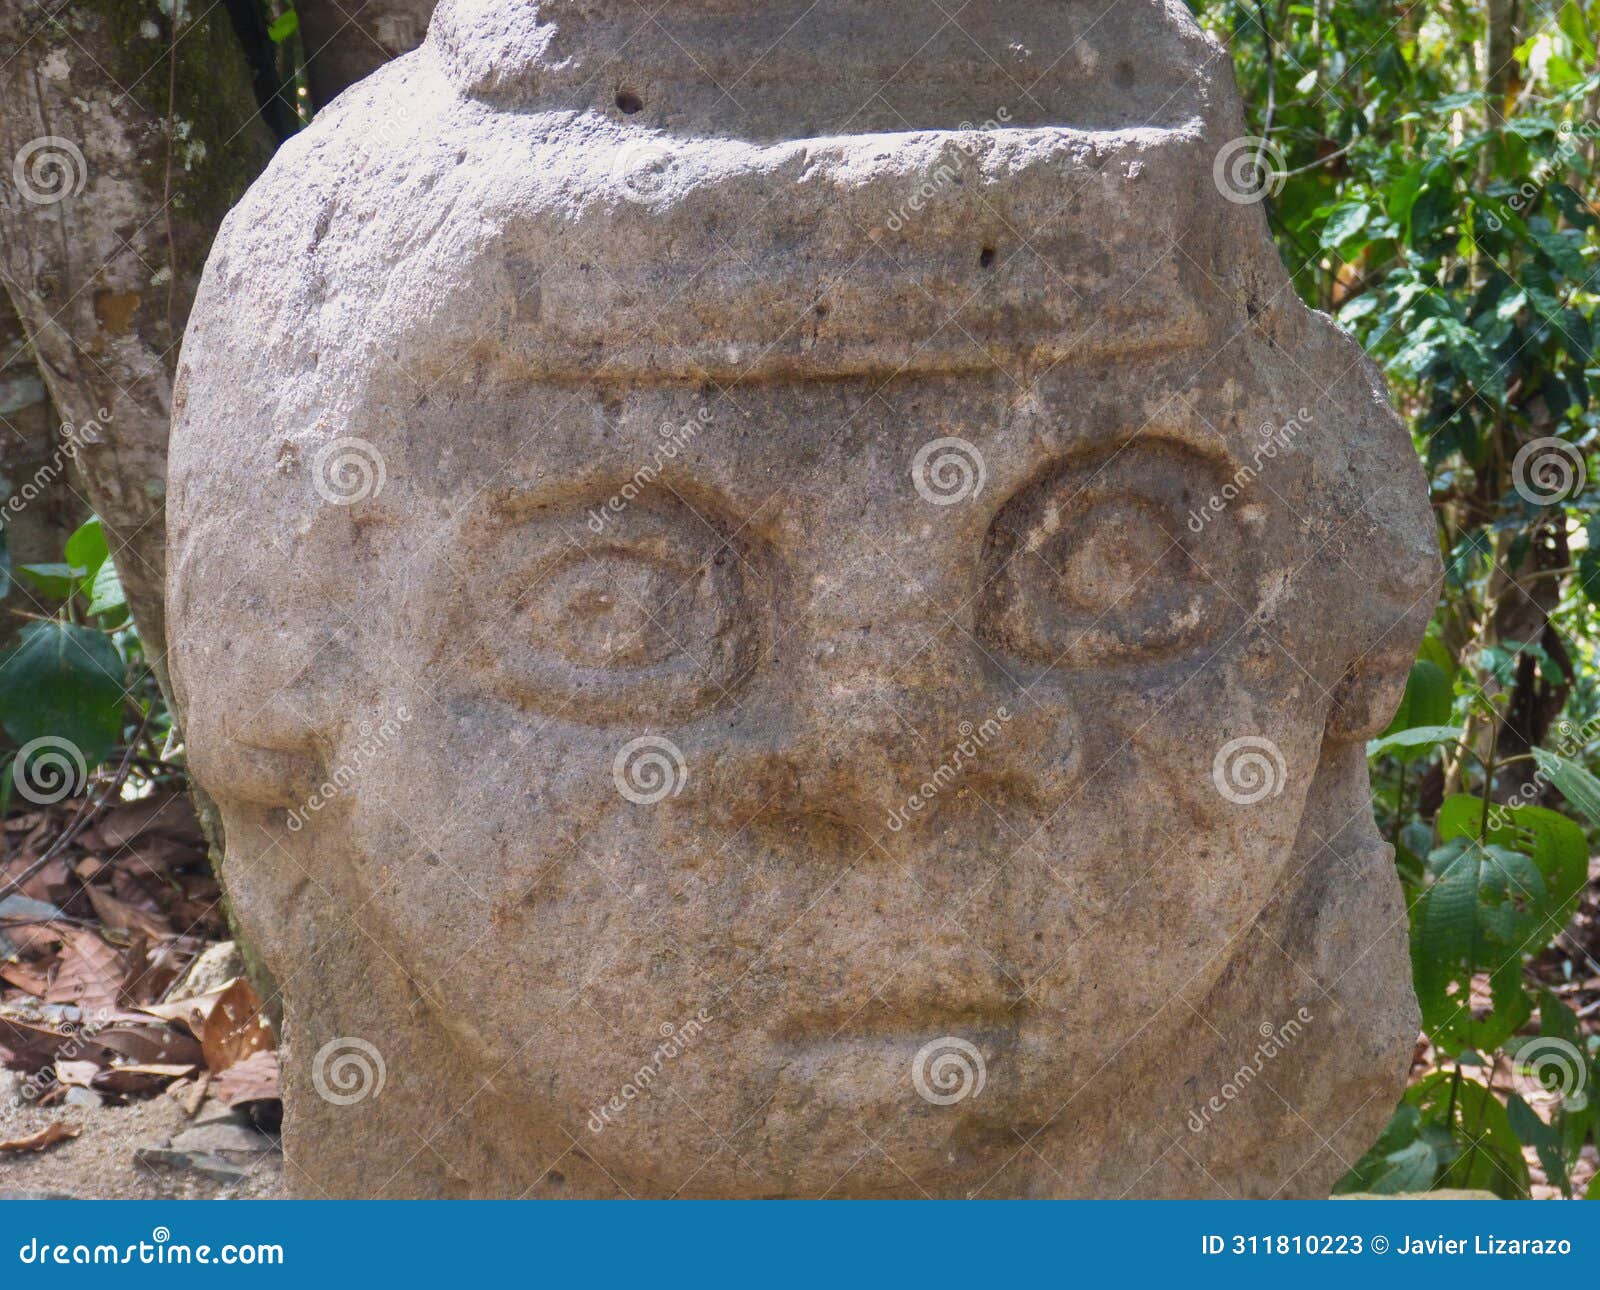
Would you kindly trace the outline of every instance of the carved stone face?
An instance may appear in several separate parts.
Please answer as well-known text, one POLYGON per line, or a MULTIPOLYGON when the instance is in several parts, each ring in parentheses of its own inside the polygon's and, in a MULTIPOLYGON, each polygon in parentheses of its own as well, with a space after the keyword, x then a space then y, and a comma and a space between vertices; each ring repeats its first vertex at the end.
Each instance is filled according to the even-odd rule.
MULTIPOLYGON (((954 145, 945 137, 867 135, 810 142, 807 181, 722 139, 672 139, 667 186, 641 197, 630 172, 572 159, 567 131, 456 99, 431 105, 392 157, 359 151, 386 106, 443 92, 475 7, 455 5, 423 53, 370 80, 255 190, 220 241, 186 347, 172 470, 174 668, 192 761, 226 816, 229 893, 280 983, 288 1012, 290 1159, 305 1194, 1199 1194, 1317 1190, 1386 1116, 1412 1029, 1397 889, 1370 818, 1362 743, 1386 724, 1432 604, 1432 533, 1407 442, 1352 345, 1293 301, 1258 218, 1209 186, 1217 137, 997 130, 962 148, 972 177, 893 229, 894 200, 954 145), (1193 1136, 1185 1123, 1268 1032, 1297 1017, 1304 1030, 1228 1127, 1193 1136), (384 1091, 350 1104, 329 1063, 354 1038, 382 1055, 384 1091), (262 262, 284 266, 252 319, 221 303, 262 262), (1077 184, 1070 218, 1048 219, 1039 195, 1077 184), (791 228, 807 228, 804 254, 776 255, 791 228)), ((602 115, 582 129, 609 140, 625 125, 602 115)), ((1194 33, 1157 4, 1184 49, 1194 33)))

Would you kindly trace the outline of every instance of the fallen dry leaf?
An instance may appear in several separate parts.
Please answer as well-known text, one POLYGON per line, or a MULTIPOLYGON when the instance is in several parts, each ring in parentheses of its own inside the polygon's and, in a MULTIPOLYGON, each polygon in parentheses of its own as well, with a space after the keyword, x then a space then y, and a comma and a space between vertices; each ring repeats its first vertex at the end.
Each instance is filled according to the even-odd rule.
POLYGON ((97 935, 84 929, 64 928, 60 930, 63 950, 61 964, 45 997, 47 1002, 74 1004, 88 1014, 116 1011, 120 987, 124 974, 121 955, 97 935))
POLYGON ((182 1079, 193 1073, 195 1066, 186 1064, 135 1063, 113 1066, 96 1074, 92 1086, 97 1089, 120 1094, 153 1093, 169 1085, 172 1081, 182 1079))
POLYGON ((135 1024, 119 1023, 100 1030, 92 1037, 94 1043, 137 1064, 178 1064, 199 1065, 203 1059, 202 1047, 190 1036, 175 1028, 151 1023, 135 1024))
POLYGON ((49 987, 48 980, 44 975, 21 963, 0 962, 0 977, 29 994, 42 999, 49 987))
POLYGON ((97 915, 104 927, 117 931, 132 933, 137 932, 154 939, 163 938, 172 935, 172 929, 163 917, 140 909, 98 888, 91 886, 85 889, 97 915))
POLYGON ((211 1095, 232 1107, 255 1101, 275 1100, 280 1098, 280 1071, 278 1053, 270 1050, 259 1050, 237 1062, 215 1078, 211 1086, 211 1095))
POLYGON ((96 839, 107 849, 114 851, 143 836, 152 835, 199 843, 202 837, 192 804, 187 794, 157 794, 115 807, 99 820, 95 828, 96 839))
POLYGON ((221 992, 204 1025, 201 1042, 207 1066, 216 1075, 255 1053, 273 1047, 274 1041, 270 1027, 260 1010, 260 1001, 246 979, 240 977, 221 992))
POLYGON ((147 1005, 140 1010, 155 1017, 185 1026, 198 1038, 204 1033, 205 1025, 217 1003, 240 978, 233 978, 217 989, 185 1000, 147 1005))
POLYGON ((38 1132, 23 1138, 0 1142, 0 1152, 40 1152, 60 1142, 76 1138, 81 1132, 80 1127, 55 1121, 38 1132))

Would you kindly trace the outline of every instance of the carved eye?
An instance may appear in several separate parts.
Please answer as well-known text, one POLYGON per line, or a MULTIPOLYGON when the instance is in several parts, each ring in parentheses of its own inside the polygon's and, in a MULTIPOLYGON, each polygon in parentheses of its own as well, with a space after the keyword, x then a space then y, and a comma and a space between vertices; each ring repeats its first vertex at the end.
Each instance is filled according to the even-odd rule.
POLYGON ((680 720, 724 697, 748 669, 755 652, 757 633, 746 602, 739 559, 700 522, 640 509, 616 521, 603 537, 572 538, 574 526, 539 522, 501 535, 501 544, 519 553, 511 580, 516 606, 512 619, 478 650, 498 690, 519 703, 574 721, 599 722, 627 719, 680 720))
POLYGON ((1010 499, 991 525, 984 553, 985 590, 980 607, 979 630, 994 647, 1037 666, 1067 668, 1158 657, 1203 644, 1226 619, 1229 598, 1215 580, 1229 565, 1223 549, 1233 547, 1231 535, 1208 535, 1205 568, 1196 559, 1185 520, 1198 495, 1209 495, 1217 470, 1206 457, 1175 444, 1154 441, 1059 464, 1010 499))
POLYGON ((656 667, 680 650, 688 651, 700 625, 695 622, 696 592, 704 583, 700 575, 621 550, 578 553, 561 563, 534 597, 530 617, 548 642, 551 652, 575 668, 627 669, 656 667))

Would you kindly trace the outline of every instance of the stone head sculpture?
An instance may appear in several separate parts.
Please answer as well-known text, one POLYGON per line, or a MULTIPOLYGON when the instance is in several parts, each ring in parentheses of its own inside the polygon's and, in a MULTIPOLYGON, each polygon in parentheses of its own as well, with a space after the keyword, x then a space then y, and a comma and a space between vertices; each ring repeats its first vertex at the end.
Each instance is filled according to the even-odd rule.
POLYGON ((626 0, 444 0, 425 46, 358 85, 287 146, 218 239, 182 355, 170 490, 172 666, 193 766, 226 818, 226 890, 280 987, 286 1015, 288 1171, 302 1195, 1324 1195, 1391 1112, 1415 1034, 1400 891, 1372 822, 1363 745, 1391 716, 1432 605, 1437 556, 1420 472, 1375 373, 1349 338, 1298 303, 1235 160, 1245 128, 1227 61, 1175 0, 1020 0, 947 14, 923 0, 669 0, 650 23, 626 0))

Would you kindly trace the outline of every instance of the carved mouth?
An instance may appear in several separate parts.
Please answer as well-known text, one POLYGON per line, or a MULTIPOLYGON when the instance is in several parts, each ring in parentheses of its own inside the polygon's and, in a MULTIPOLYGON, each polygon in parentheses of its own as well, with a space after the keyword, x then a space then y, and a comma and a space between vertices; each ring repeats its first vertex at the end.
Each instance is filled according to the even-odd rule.
POLYGON ((1010 1046, 1033 1012, 1027 998, 1010 1001, 995 1000, 992 1004, 952 1007, 948 1000, 930 1000, 896 1007, 875 996, 862 1005, 797 1012, 771 1033, 782 1046, 815 1047, 863 1042, 920 1044, 945 1036, 957 1036, 979 1045, 1010 1046))

